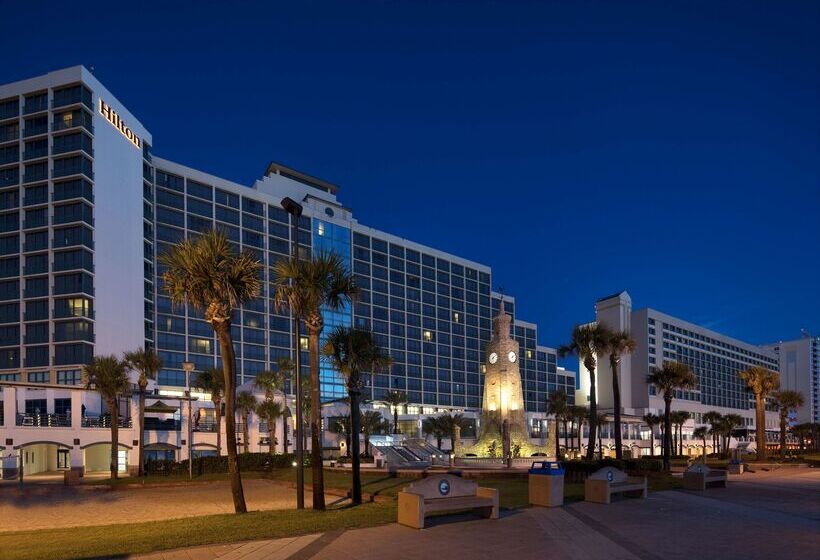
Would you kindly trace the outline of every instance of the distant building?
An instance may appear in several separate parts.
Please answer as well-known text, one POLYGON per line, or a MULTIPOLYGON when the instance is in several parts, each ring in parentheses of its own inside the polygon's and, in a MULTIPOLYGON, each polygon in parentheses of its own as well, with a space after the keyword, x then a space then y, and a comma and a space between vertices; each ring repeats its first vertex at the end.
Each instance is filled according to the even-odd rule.
POLYGON ((798 339, 765 345, 779 356, 779 366, 781 374, 781 388, 785 390, 794 390, 799 392, 803 395, 805 404, 797 410, 795 423, 820 422, 820 397, 818 393, 818 384, 820 384, 820 337, 814 337, 807 334, 798 339))

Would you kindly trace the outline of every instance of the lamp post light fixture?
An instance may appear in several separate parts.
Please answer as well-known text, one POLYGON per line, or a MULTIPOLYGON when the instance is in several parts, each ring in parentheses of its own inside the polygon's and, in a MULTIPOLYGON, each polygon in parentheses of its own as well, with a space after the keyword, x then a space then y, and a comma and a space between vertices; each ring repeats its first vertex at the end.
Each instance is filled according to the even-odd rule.
POLYGON ((191 389, 190 376, 194 369, 195 365, 193 362, 185 361, 181 364, 186 375, 186 389, 185 394, 188 399, 188 405, 187 403, 188 412, 187 433, 189 473, 189 480, 192 480, 192 465, 193 461, 192 452, 192 408, 191 389))
MULTIPOLYGON (((299 319, 291 309, 294 326, 294 347, 295 351, 294 368, 295 372, 296 420, 295 434, 296 448, 297 509, 304 509, 304 460, 303 437, 304 427, 302 411, 301 355, 301 340, 299 319)), ((301 205, 289 197, 285 197, 281 202, 282 207, 291 217, 291 235, 293 242, 293 256, 298 262, 299 256, 298 222, 303 210, 301 205)))

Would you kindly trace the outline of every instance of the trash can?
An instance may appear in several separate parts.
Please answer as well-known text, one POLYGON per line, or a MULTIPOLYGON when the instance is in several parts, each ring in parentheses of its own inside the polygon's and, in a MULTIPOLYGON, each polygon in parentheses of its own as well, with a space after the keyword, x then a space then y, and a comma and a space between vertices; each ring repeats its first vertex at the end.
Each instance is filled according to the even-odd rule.
POLYGON ((555 507, 563 505, 564 483, 564 469, 560 463, 548 461, 542 461, 538 462, 533 462, 531 467, 528 472, 528 484, 529 504, 546 507, 555 507))

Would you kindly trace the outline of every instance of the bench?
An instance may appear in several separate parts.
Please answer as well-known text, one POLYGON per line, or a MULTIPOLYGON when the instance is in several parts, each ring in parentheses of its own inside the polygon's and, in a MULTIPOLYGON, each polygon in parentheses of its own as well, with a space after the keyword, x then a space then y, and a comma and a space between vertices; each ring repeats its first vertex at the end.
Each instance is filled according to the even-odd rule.
POLYGON ((418 529, 424 528, 424 519, 432 513, 447 512, 451 513, 467 510, 479 510, 486 518, 499 519, 499 495, 497 489, 479 487, 476 483, 453 474, 436 474, 411 484, 398 494, 398 523, 418 529))
POLYGON ((585 501, 604 504, 610 504, 612 495, 621 494, 646 499, 648 494, 648 485, 646 476, 633 477, 613 467, 605 467, 590 475, 585 481, 585 501))
POLYGON ((715 486, 726 487, 728 476, 727 470, 717 469, 713 469, 699 462, 690 466, 684 473, 683 480, 685 489, 692 490, 704 491, 710 486, 715 486))

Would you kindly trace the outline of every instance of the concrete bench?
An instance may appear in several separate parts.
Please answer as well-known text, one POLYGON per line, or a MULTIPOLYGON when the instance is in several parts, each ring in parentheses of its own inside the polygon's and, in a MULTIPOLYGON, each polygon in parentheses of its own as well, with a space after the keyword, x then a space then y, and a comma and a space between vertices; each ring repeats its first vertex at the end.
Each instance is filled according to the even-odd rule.
POLYGON ((684 473, 683 480, 685 489, 692 490, 705 491, 708 487, 713 486, 726 487, 728 478, 728 474, 726 470, 718 469, 713 469, 702 463, 693 463, 684 473))
POLYGON ((478 510, 486 517, 499 519, 499 495, 497 489, 479 487, 476 483, 452 474, 433 475, 411 484, 398 494, 398 523, 418 529, 424 528, 425 517, 432 513, 445 512, 455 512, 467 510, 478 510))
POLYGON ((590 475, 585 481, 585 501, 596 503, 610 504, 612 495, 621 494, 646 499, 648 494, 648 485, 646 476, 632 477, 613 467, 605 467, 590 475))

